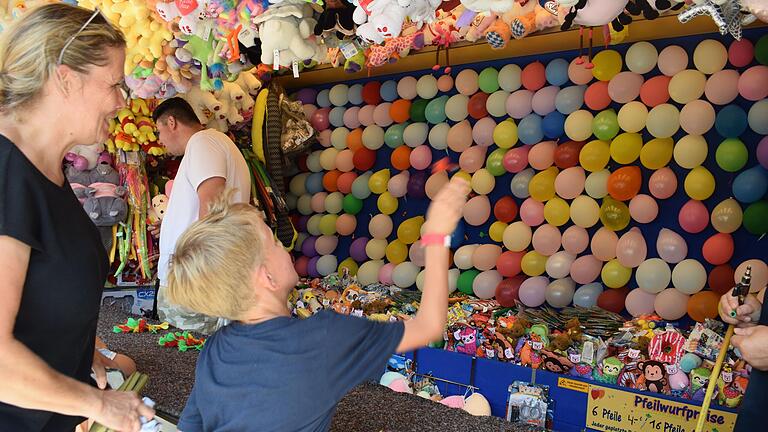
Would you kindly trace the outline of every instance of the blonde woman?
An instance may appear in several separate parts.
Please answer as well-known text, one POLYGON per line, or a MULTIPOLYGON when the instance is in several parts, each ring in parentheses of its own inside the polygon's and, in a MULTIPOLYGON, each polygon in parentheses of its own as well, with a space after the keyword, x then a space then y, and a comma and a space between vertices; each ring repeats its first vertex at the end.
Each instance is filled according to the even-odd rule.
POLYGON ((14 26, 3 33, 0 42, 0 384, 0 431, 72 431, 86 416, 119 431, 139 431, 141 415, 152 417, 152 410, 142 404, 135 394, 100 390, 88 384, 92 368, 97 372, 100 387, 104 387, 103 368, 95 364, 94 345, 101 293, 108 269, 106 256, 97 231, 80 206, 62 172, 61 161, 66 152, 75 145, 106 141, 108 134, 108 122, 126 102, 123 89, 124 36, 98 12, 61 4, 50 4, 28 12, 14 26))

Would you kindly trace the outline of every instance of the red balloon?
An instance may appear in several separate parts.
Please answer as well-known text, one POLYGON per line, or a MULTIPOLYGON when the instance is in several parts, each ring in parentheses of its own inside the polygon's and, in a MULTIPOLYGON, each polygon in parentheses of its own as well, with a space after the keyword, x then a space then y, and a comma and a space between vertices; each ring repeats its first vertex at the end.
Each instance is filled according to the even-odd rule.
POLYGON ((720 265, 728 263, 734 254, 734 241, 732 236, 727 233, 716 233, 705 241, 702 247, 702 253, 705 260, 709 263, 715 265, 720 265))
POLYGON ((310 122, 313 128, 320 132, 329 128, 330 126, 329 118, 330 108, 322 108, 315 111, 310 118, 310 122))
POLYGON ((579 142, 569 141, 557 146, 554 153, 554 162, 557 167, 561 169, 564 169, 576 166, 579 162, 579 155, 582 148, 585 144, 584 142, 579 142))
POLYGON ((351 188, 352 184, 357 177, 357 174, 354 172, 347 172, 340 175, 337 181, 337 185, 340 193, 347 194, 351 193, 351 188))
POLYGON ((640 97, 643 103, 649 107, 653 107, 667 102, 670 98, 668 88, 671 77, 663 75, 659 75, 645 81, 641 87, 640 93, 640 97))
POLYGON ((605 289, 599 296, 597 302, 597 306, 603 309, 616 313, 620 313, 624 308, 625 304, 625 300, 630 290, 626 287, 616 289, 605 289))
POLYGON ((502 164, 507 171, 513 173, 517 173, 525 169, 528 165, 528 154, 531 146, 522 146, 511 149, 506 152, 503 158, 502 164))
POLYGON ((365 147, 363 147, 354 152, 353 157, 353 164, 355 168, 360 171, 366 171, 370 169, 374 166, 376 159, 376 152, 365 147))
POLYGON ((366 83, 363 87, 362 92, 362 97, 364 102, 369 105, 378 105, 381 101, 381 97, 380 92, 381 84, 376 81, 366 83))
POLYGON ((497 259, 496 264, 496 268, 500 275, 504 277, 514 277, 521 273, 521 261, 526 252, 526 251, 517 252, 509 251, 504 251, 497 259))
POLYGON ((642 183, 642 176, 640 168, 636 166, 627 166, 618 169, 609 175, 607 183, 607 190, 611 197, 620 201, 626 201, 631 199, 639 193, 642 183))
POLYGON ((536 61, 528 64, 522 71, 521 76, 522 84, 524 88, 533 92, 543 88, 546 83, 546 75, 545 66, 540 61, 536 61))
POLYGON ((504 196, 495 203, 494 208, 494 215, 496 219, 500 221, 505 223, 509 223, 514 220, 517 215, 518 211, 518 207, 514 200, 511 196, 504 196))
POLYGON ((722 295, 730 291, 733 287, 733 281, 735 270, 731 265, 727 264, 715 266, 710 272, 708 278, 708 285, 712 291, 722 295))
POLYGON ((511 278, 503 280, 496 286, 495 297, 501 306, 506 307, 511 307, 515 306, 515 302, 519 299, 519 290, 520 286, 527 277, 520 275, 511 278))
POLYGON ((308 277, 308 266, 309 258, 302 255, 297 258, 294 264, 295 269, 297 273, 300 277, 308 277))
POLYGON ((486 108, 486 102, 489 96, 489 95, 483 92, 478 92, 471 96, 468 102, 468 106, 467 107, 469 116, 476 120, 478 120, 487 116, 488 116, 488 112, 486 108))
POLYGON ((308 155, 307 154, 303 154, 298 158, 297 163, 298 167, 301 172, 307 172, 308 170, 307 163, 307 159, 308 155))
POLYGON ((609 83, 606 81, 597 81, 588 87, 584 95, 585 104, 591 109, 597 111, 603 110, 609 106, 611 102, 611 99, 609 95, 608 88, 609 83))

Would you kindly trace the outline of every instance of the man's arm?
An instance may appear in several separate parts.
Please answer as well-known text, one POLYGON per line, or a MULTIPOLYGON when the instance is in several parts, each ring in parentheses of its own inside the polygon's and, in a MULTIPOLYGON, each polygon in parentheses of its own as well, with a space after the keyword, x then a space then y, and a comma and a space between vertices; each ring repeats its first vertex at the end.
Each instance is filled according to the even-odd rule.
POLYGON ((224 192, 226 185, 226 179, 222 177, 212 177, 203 181, 198 187, 197 191, 199 202, 199 219, 201 219, 208 214, 210 205, 218 196, 224 192))

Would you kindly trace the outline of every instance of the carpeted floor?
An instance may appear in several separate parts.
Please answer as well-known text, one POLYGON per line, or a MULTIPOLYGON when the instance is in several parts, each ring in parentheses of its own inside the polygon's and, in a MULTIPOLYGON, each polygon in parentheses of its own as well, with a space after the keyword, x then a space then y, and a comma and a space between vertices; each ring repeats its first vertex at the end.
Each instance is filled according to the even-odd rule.
MULTIPOLYGON (((525 426, 513 425, 495 417, 474 417, 461 410, 453 409, 412 395, 397 393, 377 384, 364 384, 353 390, 339 403, 331 430, 336 432, 403 431, 477 432, 526 431, 538 429, 525 426)), ((158 412, 173 416, 179 415, 193 386, 197 351, 179 352, 174 348, 165 348, 158 345, 159 334, 118 334, 111 332, 115 324, 124 323, 127 317, 126 313, 116 308, 104 306, 101 311, 98 333, 110 349, 127 355, 135 360, 140 371, 149 375, 150 379, 143 393, 158 402, 158 412)))

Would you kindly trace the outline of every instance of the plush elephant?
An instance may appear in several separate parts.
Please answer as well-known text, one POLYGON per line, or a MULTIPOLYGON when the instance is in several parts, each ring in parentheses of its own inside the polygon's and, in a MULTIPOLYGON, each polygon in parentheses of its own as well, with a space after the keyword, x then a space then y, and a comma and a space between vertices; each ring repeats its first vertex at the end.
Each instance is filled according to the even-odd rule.
POLYGON ((111 226, 124 221, 127 215, 128 207, 124 197, 126 191, 124 187, 108 183, 94 183, 88 187, 95 192, 84 201, 83 208, 96 226, 111 226))
POLYGON ((274 54, 277 50, 279 54, 278 65, 289 68, 294 60, 302 61, 315 58, 318 54, 318 44, 309 36, 313 35, 316 20, 312 18, 313 10, 309 3, 291 4, 284 2, 279 5, 270 7, 266 12, 254 18, 261 44, 261 62, 265 64, 276 64, 274 54))

